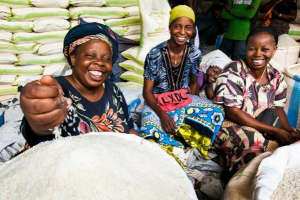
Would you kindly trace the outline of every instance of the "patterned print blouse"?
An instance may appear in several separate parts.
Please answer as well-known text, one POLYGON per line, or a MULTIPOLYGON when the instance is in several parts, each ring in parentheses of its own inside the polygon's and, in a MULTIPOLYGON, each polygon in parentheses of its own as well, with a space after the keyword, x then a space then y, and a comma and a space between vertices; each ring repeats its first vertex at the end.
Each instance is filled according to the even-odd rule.
POLYGON ((222 104, 229 107, 236 107, 242 110, 252 116, 258 108, 284 107, 286 102, 287 86, 283 79, 283 75, 279 71, 268 64, 267 69, 267 74, 270 81, 266 85, 261 85, 255 80, 246 66, 245 62, 235 61, 227 66, 217 80, 215 91, 216 91, 216 96, 214 102, 218 104, 222 104))
MULTIPOLYGON (((64 96, 72 99, 73 103, 72 105, 75 109, 69 111, 68 115, 64 121, 61 125, 62 129, 62 136, 75 135, 83 134, 91 132, 118 132, 129 133, 129 129, 133 128, 133 120, 129 116, 128 106, 122 93, 116 85, 110 81, 105 81, 105 91, 102 97, 99 101, 95 102, 90 102, 84 97, 63 77, 58 77, 57 80, 63 88, 64 96)), ((43 136, 38 136, 33 134, 25 118, 24 117, 23 124, 24 126, 21 125, 21 130, 25 138, 31 147, 36 144, 44 141, 53 139, 55 135, 43 136)))
MULTIPOLYGON (((167 74, 163 59, 162 50, 166 50, 167 46, 167 40, 152 49, 148 54, 145 61, 144 70, 144 77, 149 80, 154 81, 153 93, 158 94, 170 91, 170 87, 167 80, 167 74)), ((201 53, 196 46, 188 44, 191 48, 187 60, 187 62, 183 77, 183 88, 188 88, 189 84, 190 78, 197 76, 199 72, 199 68, 202 57, 201 53)))

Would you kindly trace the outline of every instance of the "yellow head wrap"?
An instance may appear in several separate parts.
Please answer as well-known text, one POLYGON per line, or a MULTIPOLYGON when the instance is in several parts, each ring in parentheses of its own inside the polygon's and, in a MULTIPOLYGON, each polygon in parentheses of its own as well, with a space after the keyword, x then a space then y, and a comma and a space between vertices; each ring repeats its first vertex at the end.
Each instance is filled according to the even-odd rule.
POLYGON ((170 11, 170 14, 169 25, 176 19, 180 17, 185 17, 190 18, 195 24, 195 15, 192 9, 189 7, 185 5, 179 5, 175 7, 170 11))

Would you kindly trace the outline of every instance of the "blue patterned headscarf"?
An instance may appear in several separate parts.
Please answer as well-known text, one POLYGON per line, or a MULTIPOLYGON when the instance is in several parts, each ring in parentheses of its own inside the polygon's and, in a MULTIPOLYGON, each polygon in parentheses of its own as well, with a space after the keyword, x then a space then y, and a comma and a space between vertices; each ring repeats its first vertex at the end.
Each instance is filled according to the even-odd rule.
POLYGON ((118 43, 115 35, 113 31, 107 26, 99 23, 94 22, 92 23, 82 23, 76 26, 69 30, 69 31, 65 37, 64 41, 64 45, 63 52, 69 63, 70 64, 71 64, 70 57, 71 53, 74 51, 75 47, 80 45, 90 40, 95 39, 99 39, 106 42, 110 47, 112 50, 113 55, 112 58, 112 63, 113 65, 116 61, 118 57, 118 43))

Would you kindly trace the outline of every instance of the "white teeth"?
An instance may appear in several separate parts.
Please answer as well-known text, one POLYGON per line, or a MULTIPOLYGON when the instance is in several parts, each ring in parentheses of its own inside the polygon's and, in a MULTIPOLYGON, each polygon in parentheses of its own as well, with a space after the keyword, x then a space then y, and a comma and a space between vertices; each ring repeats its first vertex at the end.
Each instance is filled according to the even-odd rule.
POLYGON ((178 39, 181 41, 186 39, 183 37, 178 37, 178 39))
POLYGON ((102 72, 96 71, 89 71, 90 73, 94 75, 101 76, 102 74, 102 72))
POLYGON ((263 60, 253 60, 253 63, 259 65, 263 63, 263 60))

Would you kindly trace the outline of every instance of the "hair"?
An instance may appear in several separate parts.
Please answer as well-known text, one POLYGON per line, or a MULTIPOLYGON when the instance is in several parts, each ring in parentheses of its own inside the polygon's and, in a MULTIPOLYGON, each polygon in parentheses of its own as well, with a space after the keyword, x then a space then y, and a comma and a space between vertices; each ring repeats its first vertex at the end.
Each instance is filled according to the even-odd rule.
POLYGON ((252 29, 248 35, 246 40, 246 44, 248 44, 249 38, 253 36, 254 35, 264 33, 272 35, 274 39, 275 44, 277 47, 278 41, 278 35, 276 31, 272 28, 268 27, 256 27, 258 28, 254 28, 253 31, 252 29))

